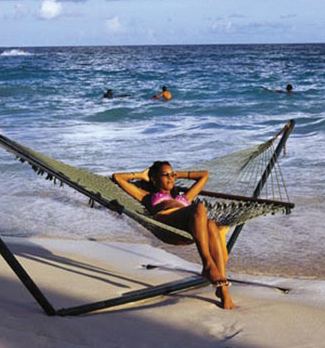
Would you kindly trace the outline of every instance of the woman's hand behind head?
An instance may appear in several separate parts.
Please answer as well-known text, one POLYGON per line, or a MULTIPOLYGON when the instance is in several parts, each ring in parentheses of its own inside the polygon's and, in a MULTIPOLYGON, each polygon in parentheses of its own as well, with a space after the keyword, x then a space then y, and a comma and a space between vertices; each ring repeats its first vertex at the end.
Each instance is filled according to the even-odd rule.
POLYGON ((142 173, 142 180, 148 182, 150 181, 149 174, 149 168, 146 168, 142 173))

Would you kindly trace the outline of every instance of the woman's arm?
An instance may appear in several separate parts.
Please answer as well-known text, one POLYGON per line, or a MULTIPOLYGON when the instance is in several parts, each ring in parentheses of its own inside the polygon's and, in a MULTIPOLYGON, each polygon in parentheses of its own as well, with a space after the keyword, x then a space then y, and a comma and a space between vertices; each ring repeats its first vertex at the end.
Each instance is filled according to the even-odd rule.
POLYGON ((145 196, 149 194, 150 193, 140 188, 134 184, 129 181, 132 180, 143 180, 148 182, 149 180, 148 173, 148 169, 147 169, 142 172, 132 172, 114 173, 112 176, 113 180, 126 192, 134 198, 141 202, 142 202, 145 196))
POLYGON ((154 95, 150 98, 153 99, 160 99, 162 95, 161 94, 161 93, 154 95))
POLYGON ((202 171, 178 171, 176 172, 177 178, 195 180, 195 182, 187 191, 184 195, 190 201, 191 201, 197 197, 204 187, 208 179, 208 171, 204 170, 202 171))

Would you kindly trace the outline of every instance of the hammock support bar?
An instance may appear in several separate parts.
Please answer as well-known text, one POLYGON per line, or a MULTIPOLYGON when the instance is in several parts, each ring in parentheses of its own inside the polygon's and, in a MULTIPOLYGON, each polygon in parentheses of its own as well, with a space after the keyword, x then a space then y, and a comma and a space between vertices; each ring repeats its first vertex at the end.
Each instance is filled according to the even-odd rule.
POLYGON ((56 310, 54 308, 19 262, 11 251, 0 237, 0 253, 9 266, 20 280, 32 296, 48 316, 52 316, 56 315, 63 316, 72 316, 84 314, 98 310, 119 306, 125 304, 155 297, 157 296, 166 295, 180 291, 187 290, 191 288, 200 287, 208 285, 209 281, 201 276, 188 277, 177 281, 169 282, 143 289, 128 292, 120 296, 105 300, 74 307, 64 308, 56 310))
MULTIPOLYGON (((283 133, 281 138, 262 176, 255 189, 253 194, 253 198, 257 198, 260 194, 273 168, 281 152, 284 148, 287 140, 294 128, 295 124, 295 120, 290 120, 283 129, 283 133)), ((229 253, 230 253, 235 244, 244 225, 245 224, 243 224, 236 226, 227 244, 227 248, 229 253)))
POLYGON ((102 309, 109 308, 129 303, 151 298, 158 296, 171 294, 179 291, 186 290, 196 287, 205 286, 209 284, 206 278, 199 276, 193 276, 176 281, 165 283, 160 285, 154 286, 147 288, 128 292, 118 297, 88 304, 69 308, 63 308, 58 310, 56 314, 61 316, 74 315, 78 315, 102 309))
POLYGON ((52 316, 56 314, 55 310, 44 295, 31 278, 10 250, 0 237, 0 253, 4 259, 20 280, 27 289, 42 308, 48 316, 52 316))

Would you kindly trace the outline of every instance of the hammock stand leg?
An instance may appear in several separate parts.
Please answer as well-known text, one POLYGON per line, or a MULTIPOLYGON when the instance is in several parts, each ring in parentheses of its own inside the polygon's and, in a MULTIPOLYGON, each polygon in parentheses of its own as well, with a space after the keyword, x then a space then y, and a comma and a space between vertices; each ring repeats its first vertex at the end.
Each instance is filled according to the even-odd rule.
POLYGON ((0 253, 9 266, 27 289, 36 301, 48 316, 60 315, 61 316, 86 314, 97 310, 104 309, 151 298, 162 295, 166 295, 196 287, 205 286, 210 283, 204 278, 200 276, 194 276, 142 289, 125 293, 120 296, 96 302, 83 305, 55 310, 48 300, 16 258, 2 239, 0 237, 0 253))
POLYGON ((38 303, 40 305, 47 315, 52 316, 56 314, 55 310, 28 274, 1 238, 0 239, 0 253, 7 263, 24 285, 38 303))
POLYGON ((206 279, 200 276, 193 276, 176 281, 170 282, 147 288, 129 292, 125 293, 120 296, 113 298, 101 301, 83 305, 74 307, 66 308, 59 309, 56 314, 61 316, 86 314, 93 311, 110 308, 121 305, 139 301, 152 298, 157 296, 166 295, 180 291, 187 290, 191 288, 209 285, 209 283, 206 279))
MULTIPOLYGON (((252 198, 258 198, 277 160, 281 152, 285 145, 287 140, 293 129, 295 125, 295 120, 290 120, 285 127, 281 138, 262 176, 255 189, 252 198)), ((231 236, 227 244, 228 253, 231 252, 234 245, 238 238, 241 231, 244 226, 244 224, 237 225, 231 236)))

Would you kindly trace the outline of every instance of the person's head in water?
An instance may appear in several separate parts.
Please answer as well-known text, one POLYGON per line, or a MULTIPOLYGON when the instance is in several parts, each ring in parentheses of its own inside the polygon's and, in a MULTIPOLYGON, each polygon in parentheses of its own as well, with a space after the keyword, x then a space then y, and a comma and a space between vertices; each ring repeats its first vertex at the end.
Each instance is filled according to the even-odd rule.
POLYGON ((105 92, 104 97, 105 98, 112 98, 113 97, 113 93, 112 89, 109 89, 105 92))
POLYGON ((163 92, 167 91, 167 87, 166 86, 162 86, 162 90, 163 92))
POLYGON ((292 92, 293 88, 294 87, 290 84, 287 84, 286 89, 287 92, 292 92))

